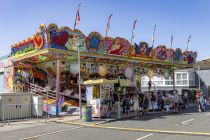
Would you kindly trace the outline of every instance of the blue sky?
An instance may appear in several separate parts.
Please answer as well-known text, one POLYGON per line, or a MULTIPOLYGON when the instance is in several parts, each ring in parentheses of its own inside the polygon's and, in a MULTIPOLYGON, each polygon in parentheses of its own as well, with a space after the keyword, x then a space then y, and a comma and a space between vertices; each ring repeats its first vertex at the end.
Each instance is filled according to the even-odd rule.
POLYGON ((80 1, 82 3, 80 12, 81 18, 81 23, 76 27, 79 29, 86 35, 93 31, 97 31, 103 35, 105 34, 106 23, 108 16, 112 13, 114 14, 111 20, 111 28, 108 35, 114 37, 120 36, 130 40, 132 25, 135 19, 137 19, 134 42, 145 41, 151 44, 153 28, 154 24, 157 24, 155 41, 155 45, 159 45, 161 44, 169 46, 171 34, 174 33, 174 43, 173 48, 180 48, 185 51, 186 46, 186 42, 189 35, 193 35, 189 46, 189 50, 198 51, 198 59, 202 59, 210 56, 210 0, 32 0, 0 0, 0 45, 1 47, 0 56, 10 53, 10 45, 32 36, 36 31, 41 23, 45 23, 47 25, 50 23, 56 23, 59 27, 66 26, 73 27, 75 16, 75 12, 80 1))

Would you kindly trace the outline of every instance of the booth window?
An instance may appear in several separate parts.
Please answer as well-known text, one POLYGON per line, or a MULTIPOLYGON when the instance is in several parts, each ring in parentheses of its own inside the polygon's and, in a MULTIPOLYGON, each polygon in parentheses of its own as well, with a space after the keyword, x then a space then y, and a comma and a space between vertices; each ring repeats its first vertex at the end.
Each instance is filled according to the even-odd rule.
POLYGON ((97 98, 96 99, 100 98, 100 85, 94 85, 93 88, 93 98, 97 98))

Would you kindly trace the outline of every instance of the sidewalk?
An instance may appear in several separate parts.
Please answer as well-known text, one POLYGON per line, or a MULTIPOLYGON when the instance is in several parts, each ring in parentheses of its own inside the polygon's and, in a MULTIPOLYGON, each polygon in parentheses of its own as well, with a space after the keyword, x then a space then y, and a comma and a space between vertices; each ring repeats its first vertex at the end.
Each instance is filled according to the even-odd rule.
MULTIPOLYGON (((68 124, 77 125, 87 125, 85 124, 92 125, 98 125, 100 124, 112 122, 122 120, 130 119, 135 117, 134 111, 133 111, 128 114, 130 115, 122 114, 121 113, 121 117, 119 117, 118 119, 116 114, 112 114, 111 117, 107 118, 92 118, 92 121, 90 122, 86 122, 80 119, 79 116, 75 116, 73 119, 72 116, 70 116, 55 120, 55 122, 60 123, 64 123, 68 122, 68 124)), ((175 114, 171 111, 172 112, 151 111, 145 114, 139 116, 141 117, 141 116, 158 115, 168 115, 175 114)), ((180 110, 179 113, 186 113, 190 111, 190 109, 186 110, 180 110)), ((190 103, 189 108, 193 108, 195 105, 190 103)))
MULTIPOLYGON (((64 116, 54 117, 45 118, 24 120, 10 121, 9 121, 9 125, 30 124, 35 124, 37 123, 44 124, 52 122, 61 123, 69 122, 76 125, 77 124, 100 124, 112 122, 116 121, 130 119, 135 117, 134 112, 130 112, 130 114, 129 115, 123 114, 121 114, 121 118, 120 116, 118 119, 116 114, 112 114, 111 117, 107 118, 92 118, 94 119, 90 122, 86 122, 80 119, 79 115, 64 116)), ((152 111, 151 111, 146 114, 140 115, 141 118, 141 116, 156 115, 168 115, 173 114, 172 112, 166 113, 168 112, 152 111)), ((0 124, 1 127, 7 125, 8 123, 6 120, 4 123, 2 121, 0 124)), ((190 109, 186 110, 181 110, 180 113, 185 112, 187 113, 190 109)), ((191 105, 189 106, 190 108, 194 106, 196 105, 191 105)))
MULTIPOLYGON (((112 114, 111 117, 107 118, 92 118, 92 121, 88 122, 84 121, 79 118, 79 116, 78 116, 73 119, 71 117, 73 116, 65 117, 63 119, 59 119, 55 120, 55 122, 60 123, 66 123, 68 122, 69 124, 76 125, 87 125, 85 124, 92 125, 96 125, 112 122, 116 121, 130 119, 135 117, 134 112, 130 112, 129 115, 123 114, 122 113, 120 118, 116 117, 116 114, 112 114)), ((149 112, 146 114, 141 115, 141 116, 145 116, 159 114, 168 114, 165 112, 155 111, 153 112, 149 112)))

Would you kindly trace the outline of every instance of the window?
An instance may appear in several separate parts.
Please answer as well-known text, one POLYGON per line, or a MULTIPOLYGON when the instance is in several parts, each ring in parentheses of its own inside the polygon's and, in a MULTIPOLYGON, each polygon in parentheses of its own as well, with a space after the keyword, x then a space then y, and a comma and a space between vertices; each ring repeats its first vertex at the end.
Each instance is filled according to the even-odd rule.
POLYGON ((176 84, 179 85, 183 85, 187 86, 188 84, 188 77, 187 73, 177 73, 176 76, 176 84))
POLYGON ((165 83, 165 85, 173 85, 173 81, 171 80, 166 80, 165 83))
POLYGON ((181 80, 181 74, 177 74, 177 80, 181 80))
POLYGON ((169 77, 165 79, 165 85, 168 86, 172 86, 173 84, 173 78, 171 77, 169 77))
POLYGON ((182 75, 182 79, 187 79, 187 74, 185 73, 183 74, 182 75))

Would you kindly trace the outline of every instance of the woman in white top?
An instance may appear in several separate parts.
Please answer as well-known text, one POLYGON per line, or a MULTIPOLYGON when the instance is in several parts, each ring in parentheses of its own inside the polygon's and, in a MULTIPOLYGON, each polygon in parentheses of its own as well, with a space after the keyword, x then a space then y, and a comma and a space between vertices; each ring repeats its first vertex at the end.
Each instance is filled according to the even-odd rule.
POLYGON ((137 95, 134 95, 134 100, 133 98, 134 103, 135 117, 135 119, 139 118, 139 99, 137 95))

